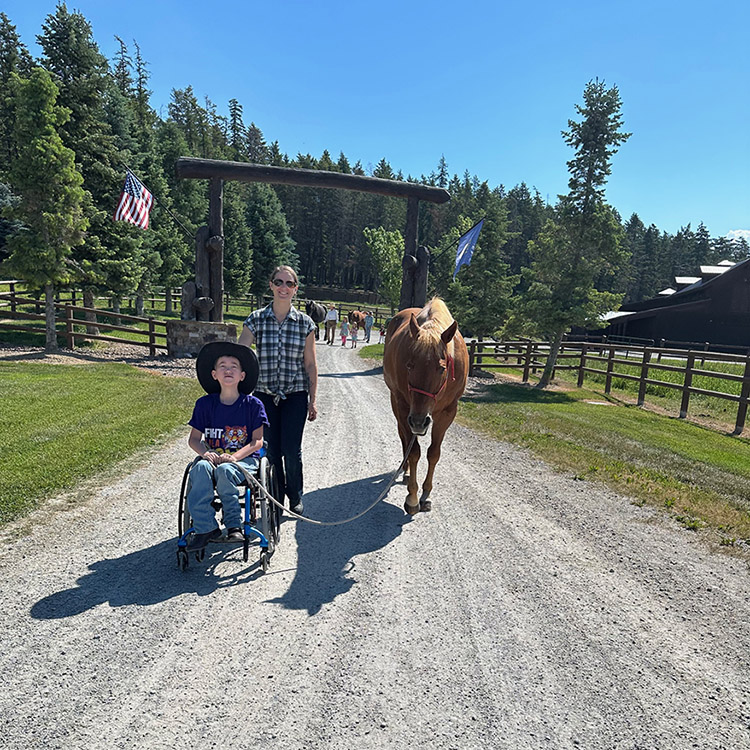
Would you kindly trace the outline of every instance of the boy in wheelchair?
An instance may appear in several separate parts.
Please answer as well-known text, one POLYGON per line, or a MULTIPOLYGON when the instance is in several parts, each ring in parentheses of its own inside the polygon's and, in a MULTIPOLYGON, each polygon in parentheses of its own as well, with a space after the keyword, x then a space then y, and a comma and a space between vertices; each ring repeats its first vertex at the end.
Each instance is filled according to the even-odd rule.
POLYGON ((258 380, 258 363, 255 354, 247 347, 229 342, 211 342, 202 348, 197 358, 196 367, 199 382, 207 394, 197 400, 189 423, 191 430, 188 442, 190 447, 199 457, 189 473, 189 489, 186 500, 196 533, 188 546, 188 551, 198 551, 222 535, 216 520, 214 506, 214 487, 221 502, 227 541, 243 542, 240 489, 245 478, 238 464, 253 472, 257 471, 260 449, 263 444, 263 429, 268 423, 263 403, 251 394, 258 380))

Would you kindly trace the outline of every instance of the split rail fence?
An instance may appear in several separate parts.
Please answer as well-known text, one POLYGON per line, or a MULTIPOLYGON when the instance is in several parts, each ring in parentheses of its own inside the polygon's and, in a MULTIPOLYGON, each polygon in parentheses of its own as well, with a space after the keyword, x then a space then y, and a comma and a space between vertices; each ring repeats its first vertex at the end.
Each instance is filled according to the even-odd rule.
MULTIPOLYGON (((577 374, 577 387, 582 388, 586 375, 603 378, 605 394, 611 393, 613 381, 620 380, 637 383, 637 405, 644 406, 649 385, 681 392, 679 418, 687 418, 691 396, 698 395, 727 400, 738 404, 734 435, 742 434, 745 425, 750 397, 750 352, 742 355, 692 349, 634 345, 611 342, 564 342, 561 347, 553 375, 558 371, 566 371, 577 374), (706 378, 728 384, 726 390, 696 387, 693 382, 698 378, 706 378), (735 371, 728 372, 707 368, 706 363, 717 366, 724 366, 735 371), (674 380, 664 379, 671 376, 674 380)), ((469 341, 470 366, 469 374, 473 375, 478 370, 507 369, 522 370, 523 383, 544 369, 549 355, 550 347, 548 343, 524 340, 503 342, 487 341, 469 341)))
MULTIPOLYGON (((54 303, 58 339, 62 337, 69 348, 74 349, 77 341, 90 340, 99 340, 148 347, 151 356, 155 356, 158 350, 166 350, 166 322, 150 317, 140 317, 68 304, 54 303), (119 337, 101 333, 100 331, 127 332, 129 337, 119 337), (124 320, 135 325, 121 325, 124 320)), ((0 330, 5 330, 44 334, 46 318, 44 313, 45 301, 8 294, 0 294, 0 299, 8 303, 7 308, 3 309, 0 318, 11 322, 0 322, 0 330), (29 321, 23 325, 21 321, 29 321)))

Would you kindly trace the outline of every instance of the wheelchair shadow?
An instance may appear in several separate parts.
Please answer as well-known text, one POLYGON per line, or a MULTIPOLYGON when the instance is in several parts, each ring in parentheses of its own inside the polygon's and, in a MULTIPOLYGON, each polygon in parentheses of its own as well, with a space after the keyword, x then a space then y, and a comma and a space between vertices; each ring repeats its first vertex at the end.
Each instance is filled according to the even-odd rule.
POLYGON ((90 572, 77 579, 76 586, 50 595, 40 600, 32 606, 30 613, 34 619, 60 619, 80 614, 101 604, 108 603, 112 607, 131 605, 154 605, 188 593, 206 596, 221 588, 251 580, 261 575, 256 548, 251 547, 251 559, 232 575, 217 575, 215 567, 230 555, 241 558, 241 547, 237 546, 223 550, 219 547, 209 549, 205 562, 199 563, 192 561, 186 573, 179 570, 176 561, 176 541, 174 537, 118 558, 104 559, 89 565, 90 572))
MULTIPOLYGON (((77 579, 74 586, 46 596, 31 607, 30 614, 35 619, 48 620, 72 617, 105 603, 112 607, 132 605, 150 606, 190 593, 206 596, 221 588, 250 582, 262 576, 255 546, 250 548, 250 561, 242 564, 240 546, 226 548, 210 546, 205 563, 195 563, 192 558, 187 572, 179 570, 176 560, 176 539, 173 537, 117 558, 103 559, 88 565, 89 572, 77 579), (232 573, 219 573, 217 567, 230 556, 241 561, 232 573)), ((284 596, 266 601, 291 609, 306 609, 311 615, 319 612, 323 604, 350 590, 357 580, 349 576, 356 566, 353 560, 356 556, 385 547, 400 534, 403 525, 411 520, 401 509, 381 501, 366 515, 347 525, 323 527, 287 519, 282 522, 281 544, 291 544, 295 535, 298 548, 298 567, 293 581, 284 596)), ((359 513, 382 492, 391 475, 386 474, 319 490, 305 495, 306 512, 310 517, 325 521, 339 520, 359 513)))
MULTIPOLYGON (((281 543, 294 531, 298 550, 298 564, 294 580, 284 595, 267 601, 291 609, 306 610, 311 615, 317 614, 325 603, 330 603, 339 595, 347 593, 357 581, 351 574, 356 568, 355 557, 385 547, 400 535, 403 525, 412 521, 401 508, 382 501, 362 517, 348 524, 322 527, 300 521, 285 520, 282 526, 281 543), (294 522, 296 529, 291 528, 294 522)), ((323 521, 336 521, 359 514, 384 490, 392 474, 384 474, 304 494, 305 514, 311 518, 323 521)))

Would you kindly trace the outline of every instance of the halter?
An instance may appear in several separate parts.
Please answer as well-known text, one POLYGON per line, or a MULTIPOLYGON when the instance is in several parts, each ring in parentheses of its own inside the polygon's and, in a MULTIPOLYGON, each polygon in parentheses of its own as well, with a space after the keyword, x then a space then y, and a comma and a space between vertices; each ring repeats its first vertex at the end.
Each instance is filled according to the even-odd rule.
POLYGON ((454 358, 448 354, 446 354, 446 377, 438 391, 435 394, 413 387, 407 382, 408 390, 410 392, 415 392, 429 397, 435 400, 445 388, 449 380, 455 380, 454 362, 454 358))

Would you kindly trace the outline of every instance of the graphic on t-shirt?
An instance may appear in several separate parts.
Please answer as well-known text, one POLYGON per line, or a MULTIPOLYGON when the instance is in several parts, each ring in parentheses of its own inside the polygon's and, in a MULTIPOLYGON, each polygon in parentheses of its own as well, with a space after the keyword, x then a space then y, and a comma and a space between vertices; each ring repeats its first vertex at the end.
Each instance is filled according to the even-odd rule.
POLYGON ((248 434, 246 426, 226 426, 223 428, 206 428, 204 431, 204 439, 210 449, 218 454, 236 452, 246 444, 248 434))

